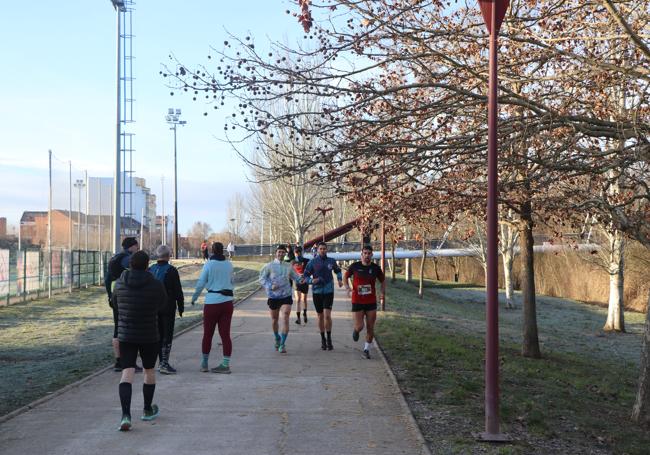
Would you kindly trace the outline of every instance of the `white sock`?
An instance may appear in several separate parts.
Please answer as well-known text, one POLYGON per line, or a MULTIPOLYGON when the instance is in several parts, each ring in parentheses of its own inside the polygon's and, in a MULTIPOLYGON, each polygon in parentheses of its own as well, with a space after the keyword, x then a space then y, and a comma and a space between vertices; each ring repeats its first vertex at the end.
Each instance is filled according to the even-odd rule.
POLYGON ((366 341, 364 346, 364 350, 368 350, 369 352, 371 345, 372 344, 366 341))

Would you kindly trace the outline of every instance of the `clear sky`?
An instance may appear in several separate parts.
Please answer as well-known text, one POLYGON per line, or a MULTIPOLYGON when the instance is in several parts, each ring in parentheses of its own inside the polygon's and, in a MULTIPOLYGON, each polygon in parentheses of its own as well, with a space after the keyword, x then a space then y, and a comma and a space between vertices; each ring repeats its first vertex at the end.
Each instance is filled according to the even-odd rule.
MULTIPOLYGON (((6 216, 10 224, 16 224, 23 210, 48 210, 47 152, 50 148, 58 159, 72 161, 75 170, 87 169, 90 176, 111 176, 114 168, 116 15, 110 0, 71 0, 60 2, 39 0, 28 2, 6 2, 0 16, 0 38, 3 62, 0 77, 0 216, 6 216)), ((284 13, 288 9, 294 11, 296 7, 285 0, 187 0, 174 2, 167 0, 137 0, 133 14, 134 45, 135 135, 134 174, 146 178, 148 185, 160 200, 161 176, 165 176, 166 213, 172 210, 173 136, 164 118, 168 107, 181 108, 188 124, 178 130, 179 226, 183 234, 195 220, 207 221, 216 231, 225 227, 227 201, 233 193, 247 191, 248 185, 244 167, 228 144, 222 141, 224 118, 231 113, 229 109, 214 111, 204 118, 205 107, 189 98, 178 96, 171 97, 159 72, 171 53, 188 65, 206 63, 210 45, 220 49, 228 31, 238 35, 250 32, 260 46, 268 37, 291 42, 302 37, 301 28, 294 17, 284 13)))

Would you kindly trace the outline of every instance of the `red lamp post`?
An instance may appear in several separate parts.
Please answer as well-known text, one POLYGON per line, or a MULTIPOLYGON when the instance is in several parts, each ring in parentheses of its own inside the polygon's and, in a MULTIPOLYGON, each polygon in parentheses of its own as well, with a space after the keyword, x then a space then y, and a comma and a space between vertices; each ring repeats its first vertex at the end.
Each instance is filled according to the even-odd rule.
POLYGON ((509 0, 479 0, 481 12, 490 35, 489 58, 488 129, 488 185, 487 208, 487 292, 486 315, 486 347, 485 370, 485 431, 479 435, 481 440, 498 442, 507 440, 506 436, 500 433, 499 422, 499 385, 498 358, 499 344, 498 321, 498 192, 497 184, 498 178, 497 160, 498 156, 497 141, 498 86, 497 69, 497 39, 499 30, 509 4, 509 0))

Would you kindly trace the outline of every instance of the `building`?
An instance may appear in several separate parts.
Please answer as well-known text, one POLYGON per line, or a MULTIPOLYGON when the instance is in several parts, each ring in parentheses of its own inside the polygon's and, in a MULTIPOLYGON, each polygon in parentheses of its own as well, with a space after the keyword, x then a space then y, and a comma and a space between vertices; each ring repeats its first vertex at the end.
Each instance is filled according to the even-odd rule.
POLYGON ((7 221, 6 217, 0 217, 0 238, 5 238, 7 235, 7 221))
MULTIPOLYGON (((87 217, 84 213, 73 211, 72 218, 67 210, 52 210, 52 248, 70 249, 70 230, 72 226, 72 249, 111 250, 112 216, 108 215, 91 215, 87 217)), ((21 246, 32 246, 47 247, 48 211, 29 211, 23 213, 20 222, 20 230, 21 246)), ((140 222, 130 217, 122 217, 123 236, 130 236, 139 237, 141 228, 140 222)), ((144 225, 144 237, 148 239, 149 229, 144 225)))

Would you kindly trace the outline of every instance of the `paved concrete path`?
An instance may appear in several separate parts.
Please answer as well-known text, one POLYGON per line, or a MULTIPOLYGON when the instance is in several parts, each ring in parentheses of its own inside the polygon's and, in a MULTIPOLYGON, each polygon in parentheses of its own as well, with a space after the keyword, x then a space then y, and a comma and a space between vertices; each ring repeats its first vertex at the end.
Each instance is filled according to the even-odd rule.
MULTIPOLYGON (((293 312, 286 356, 275 352, 266 302, 262 292, 237 305, 233 320, 233 340, 232 375, 199 373, 201 328, 196 328, 180 336, 174 343, 172 362, 180 372, 174 376, 158 376, 155 401, 161 407, 161 415, 155 422, 139 421, 143 404, 141 391, 142 375, 136 375, 132 407, 134 426, 131 432, 123 433, 116 431, 121 413, 118 396, 119 373, 108 371, 0 425, 0 453, 4 455, 49 454, 202 454, 292 454, 344 455, 361 454, 427 454, 395 383, 374 347, 372 360, 366 360, 361 357, 362 342, 354 343, 351 338, 352 321, 344 293, 338 290, 333 315, 334 351, 321 351, 314 310, 310 307, 308 324, 297 326, 293 312)), ((221 360, 221 348, 216 333, 209 366, 215 366, 221 360)))

